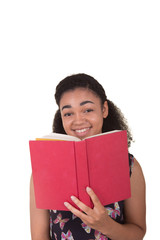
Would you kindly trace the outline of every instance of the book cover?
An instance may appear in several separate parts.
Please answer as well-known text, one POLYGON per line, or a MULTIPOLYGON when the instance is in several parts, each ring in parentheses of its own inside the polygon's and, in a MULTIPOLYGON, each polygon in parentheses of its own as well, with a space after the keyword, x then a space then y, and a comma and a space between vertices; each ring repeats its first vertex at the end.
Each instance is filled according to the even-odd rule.
POLYGON ((46 137, 35 140, 29 141, 32 169, 36 203, 37 208, 45 209, 68 210, 64 205, 65 200, 69 202, 73 205, 73 203, 70 199, 71 194, 77 197, 88 206, 92 207, 92 203, 86 191, 86 187, 89 186, 93 189, 103 205, 106 205, 118 201, 126 199, 130 197, 130 186, 129 167, 128 152, 127 135, 126 131, 115 131, 94 136, 83 140, 73 141, 71 136, 65 141, 58 141, 63 139, 58 133, 57 140, 54 133, 51 138, 46 137))

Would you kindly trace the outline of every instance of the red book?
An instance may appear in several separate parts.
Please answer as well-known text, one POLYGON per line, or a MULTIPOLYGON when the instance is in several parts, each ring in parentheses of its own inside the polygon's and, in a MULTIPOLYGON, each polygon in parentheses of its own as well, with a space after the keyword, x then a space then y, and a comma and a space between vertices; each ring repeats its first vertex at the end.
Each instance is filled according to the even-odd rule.
POLYGON ((130 189, 129 164, 128 153, 127 135, 126 131, 113 131, 93 136, 82 140, 77 139, 74 137, 66 135, 53 133, 49 136, 33 141, 29 141, 30 147, 31 161, 36 203, 37 208, 43 209, 64 210, 69 210, 63 205, 66 200, 72 204, 74 203, 69 199, 73 195, 77 197, 88 206, 92 208, 92 202, 89 196, 86 192, 86 187, 88 186, 92 188, 100 200, 103 205, 106 205, 129 198, 131 194, 130 189), (66 141, 58 141, 63 139, 62 136, 68 140, 66 141), (53 142, 51 138, 55 139, 53 142))

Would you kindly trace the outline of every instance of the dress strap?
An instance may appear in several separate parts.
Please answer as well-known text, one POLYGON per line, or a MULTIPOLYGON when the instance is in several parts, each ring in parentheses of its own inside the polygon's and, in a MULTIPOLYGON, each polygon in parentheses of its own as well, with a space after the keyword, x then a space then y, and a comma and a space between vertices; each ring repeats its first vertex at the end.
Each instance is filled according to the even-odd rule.
POLYGON ((134 165, 134 156, 133 155, 129 153, 129 163, 130 171, 130 175, 131 177, 133 167, 134 165))

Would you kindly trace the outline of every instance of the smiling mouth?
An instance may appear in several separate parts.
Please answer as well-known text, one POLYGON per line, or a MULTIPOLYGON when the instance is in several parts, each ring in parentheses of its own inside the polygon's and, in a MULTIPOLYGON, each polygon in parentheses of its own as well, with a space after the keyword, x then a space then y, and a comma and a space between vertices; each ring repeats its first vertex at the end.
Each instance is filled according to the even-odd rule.
POLYGON ((75 132, 80 133, 86 132, 86 131, 90 129, 90 127, 87 128, 74 130, 75 132))

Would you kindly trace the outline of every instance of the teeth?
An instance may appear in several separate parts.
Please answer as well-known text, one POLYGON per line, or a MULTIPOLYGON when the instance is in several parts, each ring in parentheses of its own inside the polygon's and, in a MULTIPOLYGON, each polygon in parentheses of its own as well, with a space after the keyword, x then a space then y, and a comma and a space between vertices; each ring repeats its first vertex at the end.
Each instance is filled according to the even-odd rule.
POLYGON ((86 129, 76 130, 75 129, 76 132, 81 133, 86 131, 90 128, 84 128, 86 129))

